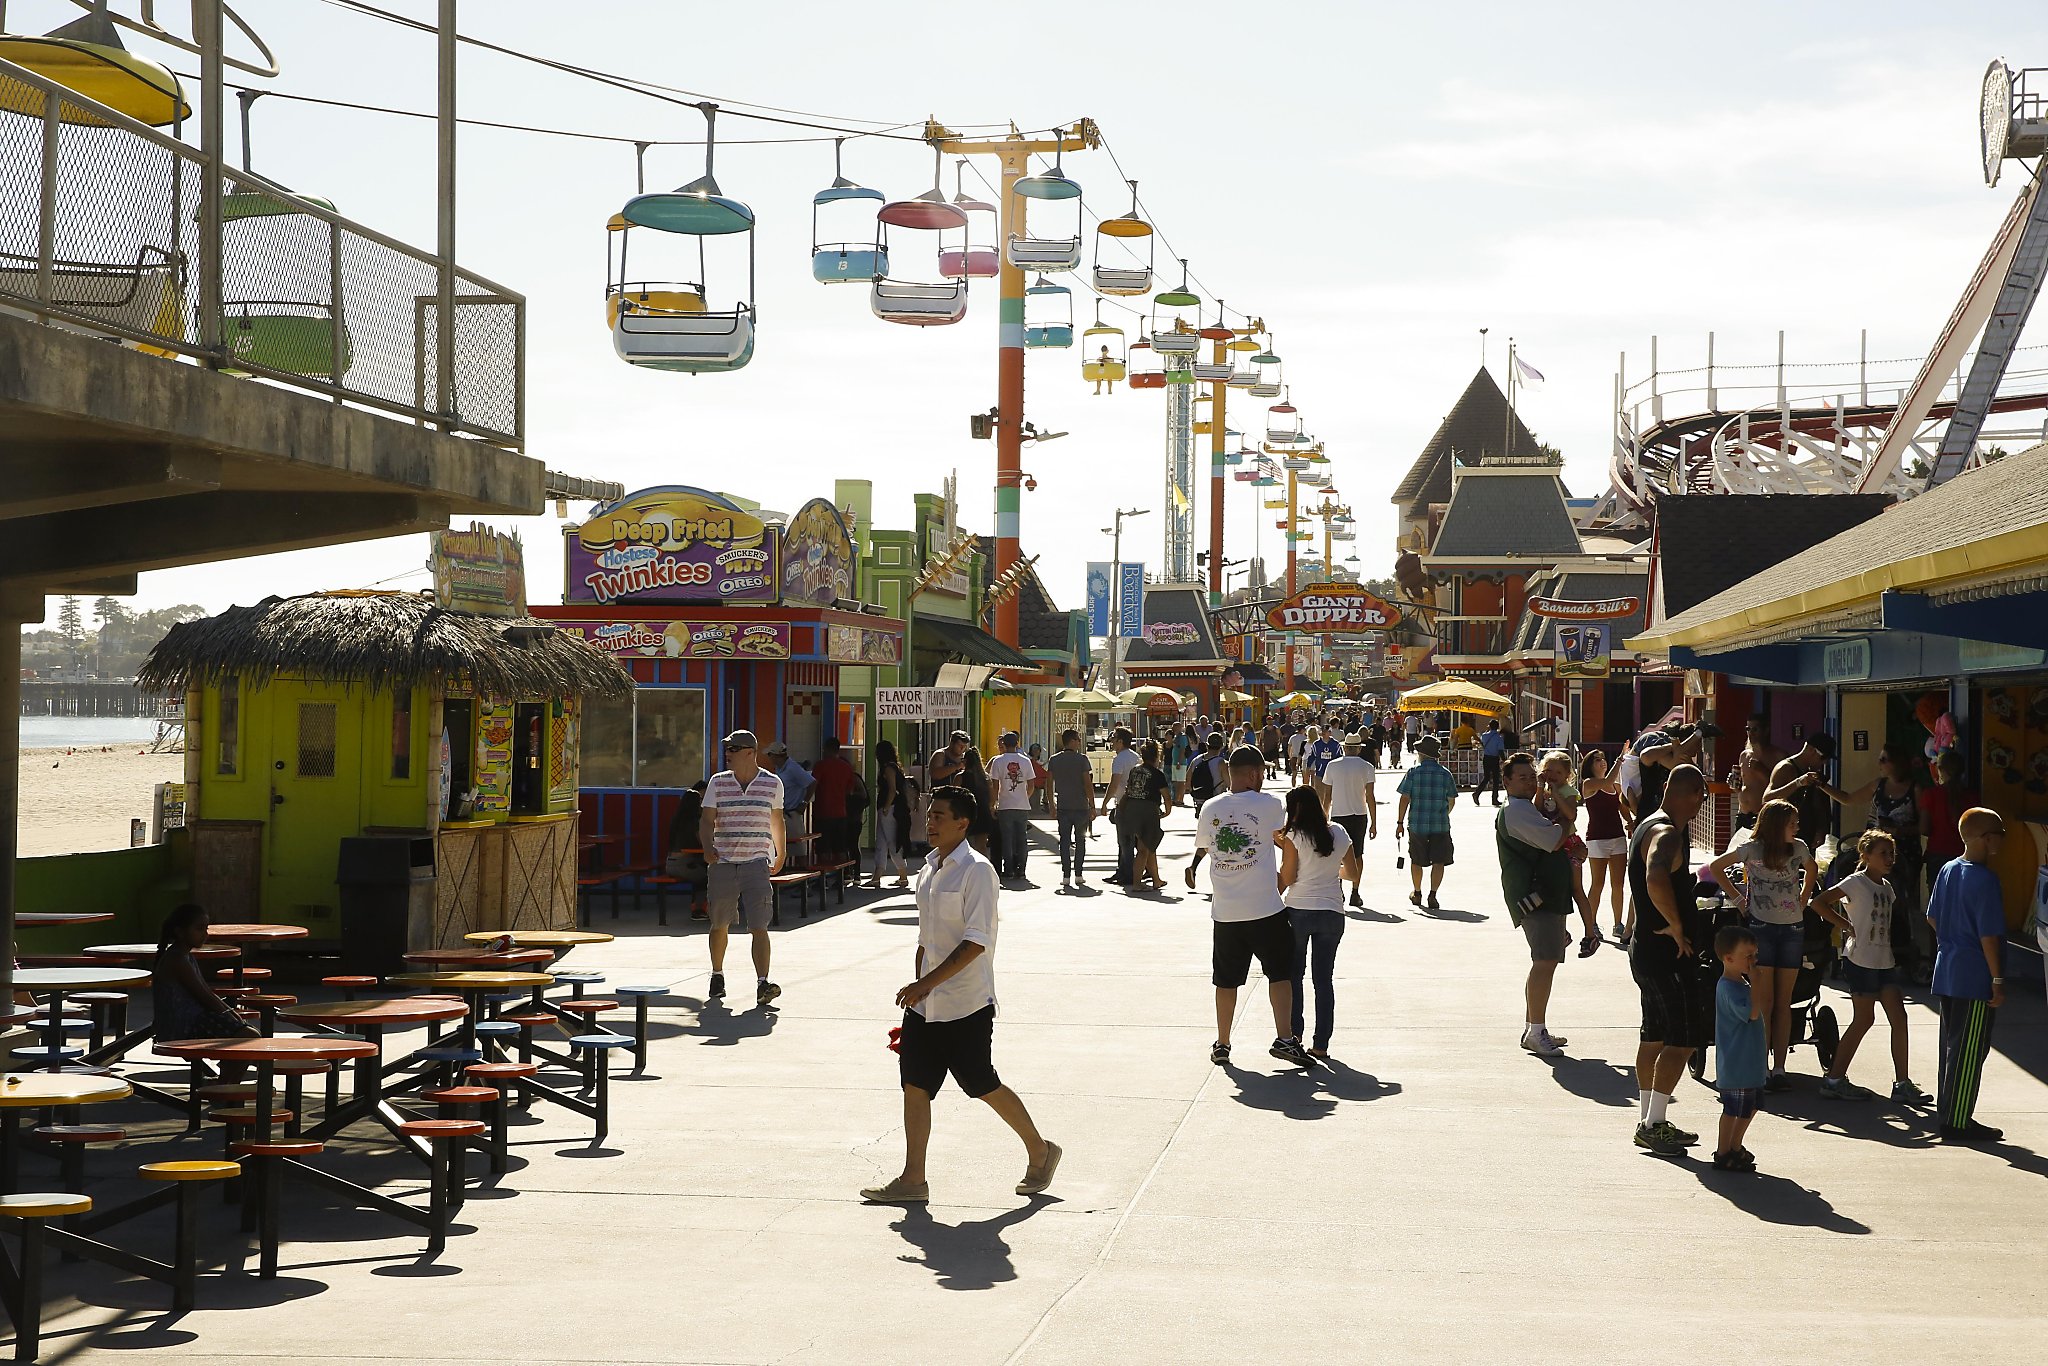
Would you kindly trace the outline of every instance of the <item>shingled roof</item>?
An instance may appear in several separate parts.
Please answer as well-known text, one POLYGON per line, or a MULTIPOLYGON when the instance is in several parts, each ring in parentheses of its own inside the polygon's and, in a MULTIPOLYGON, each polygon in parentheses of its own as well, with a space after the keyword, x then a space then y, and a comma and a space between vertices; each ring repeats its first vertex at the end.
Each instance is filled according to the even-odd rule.
POLYGON ((1567 508, 1565 493, 1555 467, 1539 467, 1502 472, 1468 473, 1458 479, 1446 514, 1427 555, 1434 561, 1448 557, 1573 556, 1582 553, 1580 538, 1567 508))
POLYGON ((1662 496, 1656 505, 1658 559, 1657 572, 1658 605, 1652 619, 1661 623, 1844 531, 1876 517, 1893 503, 1889 495, 1814 494, 1740 495, 1693 495, 1662 496))
POLYGON ((1516 416, 1510 438, 1508 401, 1488 370, 1480 368, 1392 494, 1391 500, 1410 518, 1426 517, 1429 504, 1450 502, 1452 495, 1453 454, 1473 464, 1486 454, 1534 454, 1541 443, 1516 416), (1504 442, 1511 442, 1512 450, 1502 451, 1504 442))
MULTIPOLYGON (((1027 568, 1017 599, 1019 614, 1019 648, 1027 650, 1066 652, 1070 647, 1070 614, 1056 606, 1034 568, 1027 568)), ((995 564, 996 544, 992 536, 977 536, 978 548, 986 563, 995 564)))
MULTIPOLYGON (((1569 570, 1533 577, 1528 586, 1529 596, 1580 602, 1629 597, 1642 598, 1646 587, 1646 571, 1595 571, 1569 570)), ((1556 649, 1556 631, 1560 620, 1541 616, 1525 610, 1516 632, 1512 653, 1556 649)), ((1600 620, 1596 624, 1603 628, 1609 641, 1619 643, 1641 632, 1644 621, 1644 605, 1639 605, 1637 611, 1625 617, 1600 620)))
POLYGON ((1211 626, 1205 590, 1173 586, 1159 587, 1147 586, 1143 598, 1144 624, 1149 627, 1183 624, 1192 627, 1194 639, 1183 643, 1161 644, 1142 637, 1123 641, 1123 658, 1126 663, 1201 661, 1214 661, 1224 658, 1211 626))

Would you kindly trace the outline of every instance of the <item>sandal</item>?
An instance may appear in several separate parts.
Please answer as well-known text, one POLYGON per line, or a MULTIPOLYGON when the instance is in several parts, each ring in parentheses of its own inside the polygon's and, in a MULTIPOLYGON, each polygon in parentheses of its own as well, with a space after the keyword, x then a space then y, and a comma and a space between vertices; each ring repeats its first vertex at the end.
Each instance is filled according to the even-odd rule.
POLYGON ((1582 959, 1591 957, 1604 942, 1597 927, 1591 934, 1581 940, 1578 953, 1578 957, 1582 959))

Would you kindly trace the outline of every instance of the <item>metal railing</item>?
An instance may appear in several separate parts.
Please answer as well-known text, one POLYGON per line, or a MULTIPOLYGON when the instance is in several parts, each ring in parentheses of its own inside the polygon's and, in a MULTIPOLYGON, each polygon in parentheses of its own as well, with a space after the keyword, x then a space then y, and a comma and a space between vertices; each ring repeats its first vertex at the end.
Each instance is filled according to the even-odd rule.
POLYGON ((466 270, 456 272, 451 412, 438 411, 439 260, 248 172, 222 167, 218 187, 225 209, 217 234, 202 231, 208 161, 197 148, 82 97, 25 68, 0 59, 0 309, 176 358, 312 391, 516 449, 524 444, 525 298, 466 270), (200 301, 221 301, 211 318, 200 301))

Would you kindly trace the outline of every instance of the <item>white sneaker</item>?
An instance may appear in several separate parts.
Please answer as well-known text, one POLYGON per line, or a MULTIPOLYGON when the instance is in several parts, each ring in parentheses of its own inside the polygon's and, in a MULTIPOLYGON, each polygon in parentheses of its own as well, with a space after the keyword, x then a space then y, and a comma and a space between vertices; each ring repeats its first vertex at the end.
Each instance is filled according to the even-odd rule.
POLYGON ((1521 1038, 1520 1044, 1523 1049, 1539 1056, 1551 1057, 1559 1055, 1562 1051, 1546 1030, 1525 1028, 1521 1038))

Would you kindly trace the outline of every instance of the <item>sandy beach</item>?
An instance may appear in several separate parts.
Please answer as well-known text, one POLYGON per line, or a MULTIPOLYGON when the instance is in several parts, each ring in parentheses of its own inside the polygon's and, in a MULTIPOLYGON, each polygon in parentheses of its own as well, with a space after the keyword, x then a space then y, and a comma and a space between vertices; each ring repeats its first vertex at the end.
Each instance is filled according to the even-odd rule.
POLYGON ((180 753, 147 753, 144 746, 131 743, 108 748, 26 749, 19 754, 20 792, 19 846, 22 857, 124 848, 130 844, 130 819, 149 817, 155 784, 182 781, 185 757, 180 753))

